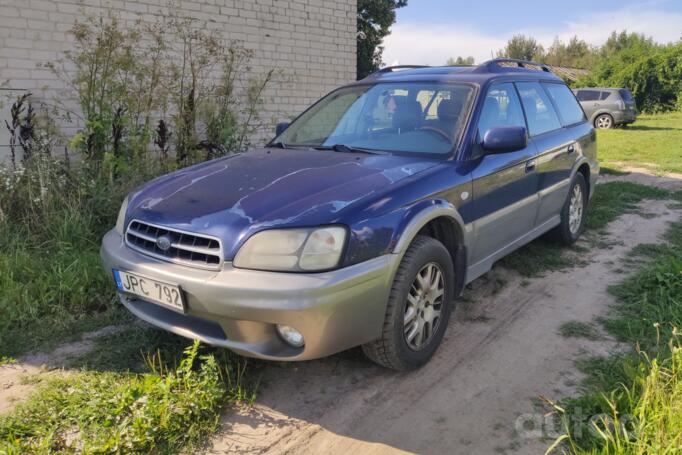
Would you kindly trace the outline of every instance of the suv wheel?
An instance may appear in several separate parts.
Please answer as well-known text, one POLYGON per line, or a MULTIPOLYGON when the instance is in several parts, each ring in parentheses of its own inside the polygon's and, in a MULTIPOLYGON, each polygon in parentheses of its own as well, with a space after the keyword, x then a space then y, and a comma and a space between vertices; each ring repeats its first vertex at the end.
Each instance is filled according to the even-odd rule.
POLYGON ((614 127, 615 123, 613 117, 609 114, 601 114, 595 119, 594 126, 599 129, 610 129, 614 127))
POLYGON ((443 244, 431 237, 417 236, 406 252, 398 269, 391 289, 381 337, 377 340, 363 345, 363 351, 371 360, 385 367, 397 370, 409 370, 417 368, 428 361, 440 345, 449 320, 454 289, 454 268, 450 254, 443 244))
POLYGON ((561 211, 561 222, 552 232, 554 238, 565 245, 570 245, 576 242, 584 230, 587 207, 587 186, 583 173, 577 172, 570 187, 567 199, 561 211))

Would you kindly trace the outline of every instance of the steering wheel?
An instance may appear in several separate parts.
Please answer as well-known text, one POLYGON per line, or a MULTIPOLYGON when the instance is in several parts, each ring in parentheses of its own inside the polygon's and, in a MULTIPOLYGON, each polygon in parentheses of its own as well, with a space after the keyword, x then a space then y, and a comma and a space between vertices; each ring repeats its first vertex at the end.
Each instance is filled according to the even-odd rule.
POLYGON ((448 142, 452 140, 449 134, 442 130, 438 128, 431 126, 423 126, 418 130, 420 131, 424 131, 432 133, 444 139, 448 142))

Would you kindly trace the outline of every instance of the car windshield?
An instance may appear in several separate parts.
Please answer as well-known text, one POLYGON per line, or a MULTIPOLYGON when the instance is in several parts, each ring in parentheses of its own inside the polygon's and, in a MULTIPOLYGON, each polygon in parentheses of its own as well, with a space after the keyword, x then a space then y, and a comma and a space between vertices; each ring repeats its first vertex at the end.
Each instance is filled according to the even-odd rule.
POLYGON ((361 85, 342 88, 325 97, 302 115, 272 142, 288 147, 303 146, 321 148, 333 148, 338 151, 349 150, 445 155, 450 153, 458 140, 469 111, 473 90, 469 85, 459 84, 406 82, 402 83, 381 83, 373 85, 361 85))

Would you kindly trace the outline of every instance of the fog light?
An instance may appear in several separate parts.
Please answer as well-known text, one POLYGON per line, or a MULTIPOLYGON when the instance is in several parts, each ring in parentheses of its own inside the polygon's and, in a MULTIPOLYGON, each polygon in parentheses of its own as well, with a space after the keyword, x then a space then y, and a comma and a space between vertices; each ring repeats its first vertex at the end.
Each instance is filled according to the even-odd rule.
POLYGON ((292 327, 278 324, 276 327, 277 331, 284 341, 294 347, 301 348, 304 344, 304 339, 302 334, 298 331, 292 327))

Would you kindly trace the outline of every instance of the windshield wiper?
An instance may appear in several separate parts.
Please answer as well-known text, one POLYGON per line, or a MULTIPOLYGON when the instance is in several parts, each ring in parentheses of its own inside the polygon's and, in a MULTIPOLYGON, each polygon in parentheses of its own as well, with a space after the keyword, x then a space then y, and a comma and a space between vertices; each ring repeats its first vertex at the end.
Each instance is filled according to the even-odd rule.
POLYGON ((349 146, 344 144, 335 144, 330 146, 319 146, 314 148, 318 150, 330 150, 343 153, 365 153, 369 154, 384 155, 388 153, 379 150, 362 148, 349 146))
POLYGON ((277 142, 269 144, 268 147, 273 147, 277 148, 286 149, 287 147, 287 145, 283 142, 279 141, 281 142, 277 142))

